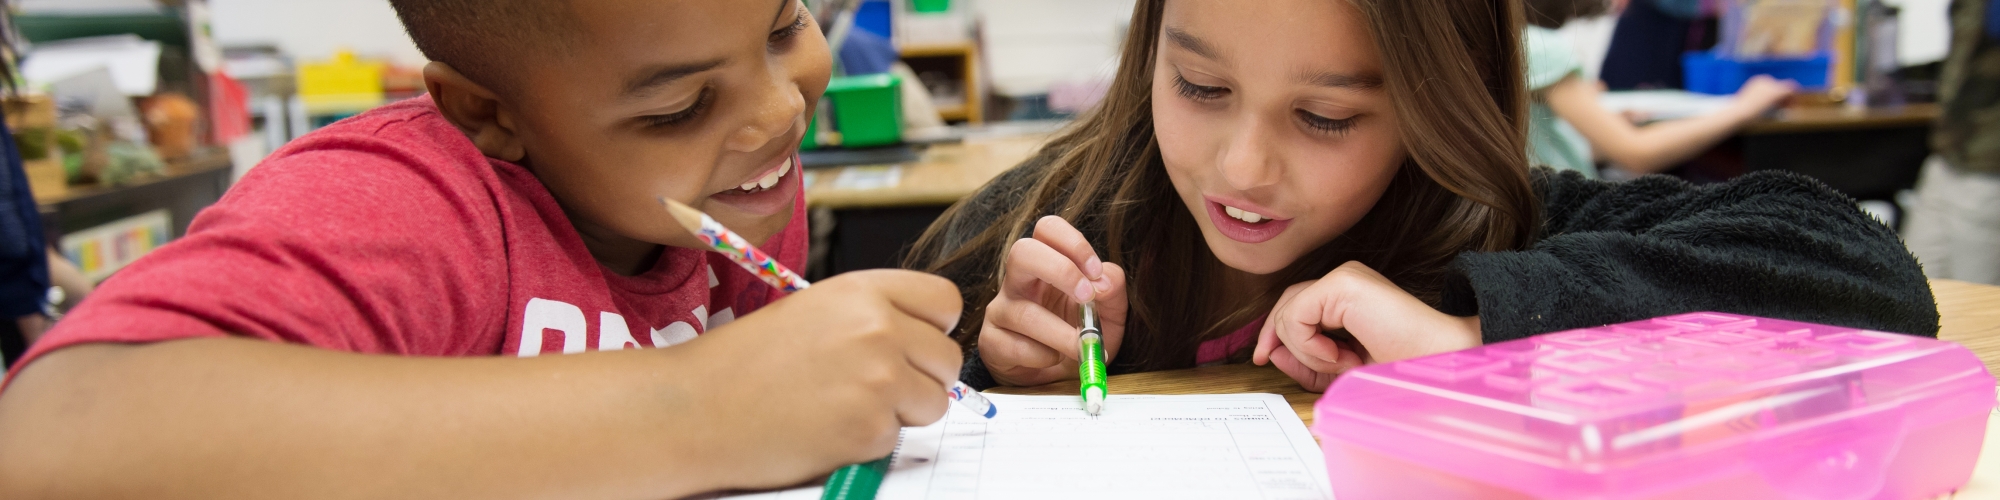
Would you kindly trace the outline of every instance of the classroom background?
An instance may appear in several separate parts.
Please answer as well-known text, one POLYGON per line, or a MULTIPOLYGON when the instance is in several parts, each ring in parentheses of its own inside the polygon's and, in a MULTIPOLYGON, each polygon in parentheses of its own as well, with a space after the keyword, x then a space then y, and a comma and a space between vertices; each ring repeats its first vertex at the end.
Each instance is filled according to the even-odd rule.
MULTIPOLYGON (((424 59, 406 36, 386 0, 17 0, 10 11, 23 91, 6 106, 59 277, 73 276, 56 308, 72 304, 97 281, 182 234, 192 218, 269 152, 320 126, 389 102, 421 96, 424 59)), ((1106 88, 1132 8, 1131 0, 817 0, 809 2, 837 53, 836 74, 801 150, 814 230, 808 278, 895 265, 902 250, 947 207, 1026 158, 1046 139, 1098 100, 1106 88)), ((1607 85, 1601 104, 1640 125, 1697 116, 1721 107, 1750 74, 1769 74, 1798 82, 1800 89, 1790 100, 1663 172, 1697 182, 1717 182, 1762 169, 1807 173, 1856 198, 1863 208, 1891 227, 1907 226, 1937 120, 1939 67, 1950 43, 1949 0, 1618 0, 1603 15, 1572 21, 1556 30, 1585 80, 1607 85)), ((1602 157, 1592 161, 1612 179, 1619 166, 1602 157)))

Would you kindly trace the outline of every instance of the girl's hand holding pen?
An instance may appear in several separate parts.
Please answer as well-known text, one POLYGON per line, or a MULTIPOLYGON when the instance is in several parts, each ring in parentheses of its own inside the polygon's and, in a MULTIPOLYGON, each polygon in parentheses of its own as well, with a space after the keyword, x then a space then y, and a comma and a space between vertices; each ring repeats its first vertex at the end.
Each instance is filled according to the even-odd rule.
POLYGON ((1094 301, 1107 362, 1116 356, 1123 336, 1127 309, 1125 272, 1117 264, 1102 262, 1082 233, 1058 216, 1050 216, 1038 220, 1031 237, 1017 240, 1009 249, 1003 263, 1003 278, 998 295, 987 305, 978 344, 981 357, 996 380, 1004 385, 1035 385, 1076 378, 1079 359, 1078 346, 1079 304, 1094 301))

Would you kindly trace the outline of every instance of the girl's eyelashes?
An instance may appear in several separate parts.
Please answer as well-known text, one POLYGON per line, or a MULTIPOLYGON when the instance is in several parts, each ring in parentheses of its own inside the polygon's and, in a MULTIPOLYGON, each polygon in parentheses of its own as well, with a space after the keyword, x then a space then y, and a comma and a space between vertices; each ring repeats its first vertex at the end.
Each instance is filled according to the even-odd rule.
POLYGON ((1352 117, 1341 119, 1327 118, 1314 113, 1303 110, 1296 110, 1295 113, 1306 126, 1318 132, 1334 135, 1344 134, 1353 127, 1358 117, 1352 117))
POLYGON ((770 33, 768 37, 768 43, 775 45, 789 40, 795 37, 807 27, 808 18, 808 14, 802 4, 795 12, 795 21, 790 25, 770 33))
MULTIPOLYGON (((1332 135, 1340 135, 1350 130, 1354 125, 1358 117, 1338 119, 1329 118, 1301 109, 1294 111, 1301 122, 1314 131, 1332 135)), ((1218 87, 1193 84, 1178 73, 1174 75, 1172 83, 1178 95, 1195 102, 1207 102, 1227 96, 1230 90, 1226 87, 1218 87)))
POLYGON ((1177 93, 1183 97, 1195 102, 1204 102, 1220 98, 1227 94, 1229 88, 1223 87, 1214 87, 1197 85, 1190 82, 1177 73, 1173 79, 1173 84, 1177 93))
POLYGON ((642 116, 638 118, 646 128, 666 128, 687 123, 699 117, 710 105, 713 93, 711 89, 704 88, 697 97, 695 102, 683 110, 666 114, 642 116))

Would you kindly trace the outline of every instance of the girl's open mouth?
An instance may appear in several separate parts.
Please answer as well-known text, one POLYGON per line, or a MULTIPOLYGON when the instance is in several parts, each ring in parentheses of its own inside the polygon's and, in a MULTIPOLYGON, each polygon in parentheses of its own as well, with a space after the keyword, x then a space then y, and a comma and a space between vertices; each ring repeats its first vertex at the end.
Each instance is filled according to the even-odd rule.
POLYGON ((1270 240, 1283 232, 1292 223, 1291 219, 1283 219, 1273 218, 1264 214, 1225 204, 1213 199, 1206 199, 1205 204, 1212 223, 1226 237, 1244 243, 1259 243, 1270 240))

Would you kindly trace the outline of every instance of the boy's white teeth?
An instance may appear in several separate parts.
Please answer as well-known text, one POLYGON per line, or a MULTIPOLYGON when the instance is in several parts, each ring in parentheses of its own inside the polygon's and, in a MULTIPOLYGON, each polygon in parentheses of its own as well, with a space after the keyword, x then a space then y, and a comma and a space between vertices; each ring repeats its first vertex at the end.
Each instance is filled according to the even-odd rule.
POLYGON ((1253 224, 1262 222, 1266 219, 1263 215, 1224 205, 1225 211, 1230 217, 1253 224))
POLYGON ((767 189, 775 185, 788 173, 792 166, 792 160, 787 159, 785 163, 778 169, 757 180, 739 186, 739 189, 745 191, 752 191, 762 189, 767 189))

